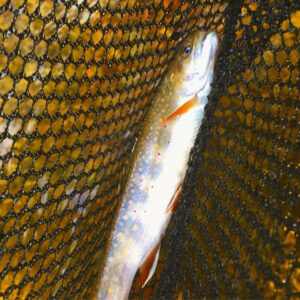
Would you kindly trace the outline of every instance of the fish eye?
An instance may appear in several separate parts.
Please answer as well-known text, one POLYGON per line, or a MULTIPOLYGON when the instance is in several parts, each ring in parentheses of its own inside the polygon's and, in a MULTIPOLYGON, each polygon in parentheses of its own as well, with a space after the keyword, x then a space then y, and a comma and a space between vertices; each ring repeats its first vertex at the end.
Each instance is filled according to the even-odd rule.
POLYGON ((192 47, 188 45, 183 48, 185 49, 183 49, 185 54, 187 54, 191 53, 192 47))

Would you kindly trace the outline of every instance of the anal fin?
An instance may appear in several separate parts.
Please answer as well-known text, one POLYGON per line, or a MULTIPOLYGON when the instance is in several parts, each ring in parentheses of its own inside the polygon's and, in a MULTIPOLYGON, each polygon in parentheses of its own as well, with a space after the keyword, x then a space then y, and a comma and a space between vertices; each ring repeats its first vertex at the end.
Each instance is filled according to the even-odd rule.
POLYGON ((167 214, 169 212, 173 213, 175 210, 179 202, 182 190, 182 181, 181 181, 178 186, 173 196, 166 209, 167 214))
POLYGON ((157 266, 159 256, 160 248, 160 241, 152 250, 141 266, 140 269, 140 273, 142 285, 142 288, 146 287, 145 286, 152 277, 154 273, 157 266))

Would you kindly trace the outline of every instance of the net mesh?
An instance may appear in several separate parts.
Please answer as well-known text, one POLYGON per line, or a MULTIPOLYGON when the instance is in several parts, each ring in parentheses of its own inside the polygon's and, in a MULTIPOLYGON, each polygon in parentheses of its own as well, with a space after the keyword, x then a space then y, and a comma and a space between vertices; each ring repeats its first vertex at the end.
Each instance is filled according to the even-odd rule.
POLYGON ((228 297, 283 298, 300 296, 299 231, 299 111, 300 5, 298 1, 245 1, 111 0, 62 1, 42 0, 0 0, 0 262, 0 299, 30 298, 85 299, 95 297, 97 278, 101 270, 104 251, 128 173, 128 158, 147 108, 176 51, 178 37, 198 27, 217 31, 222 39, 222 46, 216 68, 214 84, 203 125, 192 153, 182 199, 164 240, 157 272, 147 287, 141 290, 138 275, 131 291, 131 298, 181 299, 228 297))

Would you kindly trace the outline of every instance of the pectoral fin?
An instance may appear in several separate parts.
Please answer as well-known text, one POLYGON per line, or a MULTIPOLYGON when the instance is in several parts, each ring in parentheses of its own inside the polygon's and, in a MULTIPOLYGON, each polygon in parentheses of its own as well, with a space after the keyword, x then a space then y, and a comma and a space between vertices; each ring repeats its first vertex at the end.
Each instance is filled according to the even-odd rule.
POLYGON ((162 125, 163 124, 172 119, 187 112, 192 108, 198 104, 198 102, 196 98, 194 96, 193 98, 186 102, 169 115, 163 119, 161 121, 162 125))
POLYGON ((148 256, 140 268, 141 281, 142 283, 142 288, 144 288, 147 283, 152 277, 155 271, 158 261, 160 249, 160 243, 158 243, 153 249, 148 256))
POLYGON ((169 212, 173 213, 175 210, 179 202, 181 194, 182 188, 182 183, 181 181, 177 188, 173 196, 166 209, 167 214, 169 212))

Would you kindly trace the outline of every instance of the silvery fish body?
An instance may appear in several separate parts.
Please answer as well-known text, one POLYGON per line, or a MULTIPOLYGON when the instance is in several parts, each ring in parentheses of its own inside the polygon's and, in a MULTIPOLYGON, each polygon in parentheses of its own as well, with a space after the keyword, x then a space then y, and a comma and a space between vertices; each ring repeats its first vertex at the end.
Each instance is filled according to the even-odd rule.
MULTIPOLYGON (((204 110, 210 90, 218 44, 218 39, 214 32, 206 33, 198 30, 183 41, 177 57, 171 66, 158 91, 147 113, 141 134, 136 146, 132 172, 127 184, 123 201, 113 232, 100 282, 100 289, 98 293, 98 299, 127 299, 135 274, 147 260, 152 252, 157 250, 171 217, 187 167, 189 155, 203 118, 204 110)), ((151 277, 154 270, 152 266, 148 273, 147 281, 151 277)), ((157 262, 158 254, 152 264, 153 266, 157 262)))

